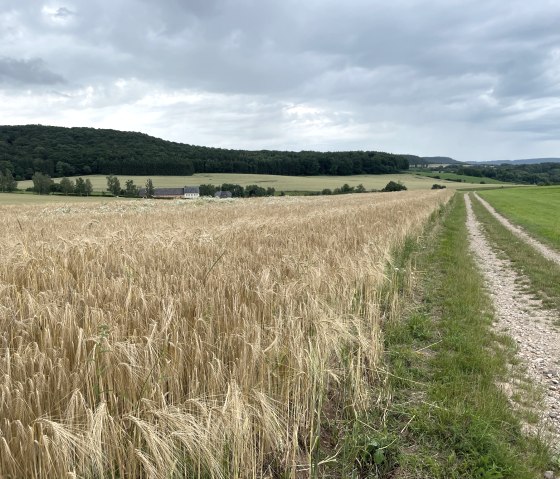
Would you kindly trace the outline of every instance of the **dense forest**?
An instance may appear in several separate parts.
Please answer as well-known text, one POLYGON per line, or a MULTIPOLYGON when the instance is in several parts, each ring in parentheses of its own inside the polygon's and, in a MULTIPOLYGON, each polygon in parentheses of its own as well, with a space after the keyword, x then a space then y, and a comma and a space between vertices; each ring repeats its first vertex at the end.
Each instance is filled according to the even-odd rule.
POLYGON ((259 151, 233 150, 190 145, 162 140, 145 134, 88 128, 69 128, 34 125, 20 126, 0 126, 0 172, 10 171, 16 180, 30 179, 36 171, 54 177, 99 174, 138 175, 191 175, 195 173, 247 173, 301 176, 326 175, 381 174, 393 173, 408 169, 409 163, 404 156, 372 151, 326 152, 303 151, 299 152, 263 150, 259 151))
POLYGON ((446 166, 444 171, 456 173, 460 175, 465 175, 483 178, 490 178, 506 182, 510 182, 524 184, 549 185, 554 184, 560 184, 560 163, 542 163, 540 164, 523 164, 519 165, 505 164, 496 166, 472 165, 450 165, 446 166))

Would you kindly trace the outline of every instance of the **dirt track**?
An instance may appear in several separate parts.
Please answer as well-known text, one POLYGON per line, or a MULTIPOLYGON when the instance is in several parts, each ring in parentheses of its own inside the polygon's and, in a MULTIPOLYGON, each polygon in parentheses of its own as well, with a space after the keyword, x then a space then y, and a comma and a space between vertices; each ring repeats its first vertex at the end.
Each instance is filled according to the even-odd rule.
POLYGON ((496 211, 493 207, 476 193, 473 194, 489 212, 503 225, 521 239, 532 246, 544 256, 560 265, 560 253, 545 245, 531 236, 521 228, 513 224, 496 211))
POLYGON ((497 329, 510 335, 517 343, 519 356, 526 367, 528 376, 545 389, 544 409, 541 414, 542 424, 550 428, 554 437, 555 448, 560 450, 560 330, 553 322, 558 319, 558 315, 543 308, 541 302, 536 300, 521 285, 525 279, 513 269, 510 261, 499 258, 485 236, 479 223, 475 217, 469 196, 465 195, 467 210, 467 224, 471 249, 483 274, 496 309, 497 329))

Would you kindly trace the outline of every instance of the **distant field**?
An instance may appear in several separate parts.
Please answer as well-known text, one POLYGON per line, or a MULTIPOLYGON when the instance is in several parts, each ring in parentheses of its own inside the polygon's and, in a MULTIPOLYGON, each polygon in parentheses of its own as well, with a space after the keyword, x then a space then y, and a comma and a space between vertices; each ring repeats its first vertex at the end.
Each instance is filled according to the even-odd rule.
MULTIPOLYGON (((382 189, 390 180, 403 182, 409 190, 419 190, 430 189, 434 183, 444 184, 449 188, 459 189, 468 187, 473 185, 441 180, 436 180, 415 174, 366 175, 344 176, 321 176, 303 177, 272 175, 242 174, 212 173, 203 173, 190 176, 151 176, 155 187, 175 187, 187 185, 211 184, 218 185, 225 183, 239 184, 243 186, 254 184, 264 187, 273 187, 278 191, 320 191, 325 188, 333 189, 341 186, 346 183, 351 186, 357 186, 362 183, 367 190, 382 189)), ((106 191, 106 175, 90 175, 83 178, 90 178, 95 191, 106 191)), ((126 180, 133 179, 136 185, 143 186, 147 180, 148 176, 118 176, 123 187, 126 180)), ((31 180, 19 182, 19 188, 27 188, 32 186, 31 180)))
POLYGON ((495 209, 513 222, 523 227, 529 232, 555 247, 560 249, 560 187, 535 187, 504 189, 480 192, 480 196, 490 202, 495 209))
MULTIPOLYGON (((484 178, 473 176, 463 175, 459 175, 455 173, 442 173, 434 172, 430 173, 424 172, 414 172, 418 175, 424 176, 429 178, 435 176, 439 176, 443 180, 462 180, 466 183, 470 183, 481 184, 481 182, 485 182, 482 184, 509 184, 498 180, 488 178, 484 178)), ((430 178, 437 182, 439 180, 436 178, 430 178)))

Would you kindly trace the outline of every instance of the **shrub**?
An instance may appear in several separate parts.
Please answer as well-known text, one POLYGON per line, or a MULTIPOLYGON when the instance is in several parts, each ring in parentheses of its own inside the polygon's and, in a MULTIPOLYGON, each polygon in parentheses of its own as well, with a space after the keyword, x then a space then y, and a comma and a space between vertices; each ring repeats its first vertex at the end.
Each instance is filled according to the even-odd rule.
POLYGON ((381 191, 386 192, 390 192, 407 190, 406 186, 400 182, 389 181, 387 184, 381 191))

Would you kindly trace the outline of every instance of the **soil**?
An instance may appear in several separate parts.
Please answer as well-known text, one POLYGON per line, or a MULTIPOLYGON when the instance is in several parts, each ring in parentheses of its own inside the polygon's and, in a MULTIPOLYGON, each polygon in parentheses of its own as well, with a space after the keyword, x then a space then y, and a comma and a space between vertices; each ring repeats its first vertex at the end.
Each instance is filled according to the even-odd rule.
MULTIPOLYGON (((551 434, 553 449, 560 450, 560 332, 554 324, 558 319, 558 313, 544 309, 541 302, 537 300, 522 285, 529 281, 513 269, 510 260, 500 258, 485 236, 480 224, 475 217, 469 196, 464 195, 467 208, 467 225, 470 241, 470 246, 479 267, 483 273, 488 289, 493 299, 497 321, 496 329, 507 334, 515 340, 519 359, 526 368, 526 373, 533 382, 541 386, 545 392, 542 407, 533 404, 540 416, 541 426, 551 434)), ((509 384, 503 388, 513 397, 516 392, 518 396, 524 396, 518 384, 509 384)), ((542 246, 539 251, 549 258, 548 248, 542 246)), ((525 236, 518 235, 525 240, 528 235, 523 232, 525 236)), ((513 228, 517 228, 502 218, 506 222, 513 228)))

